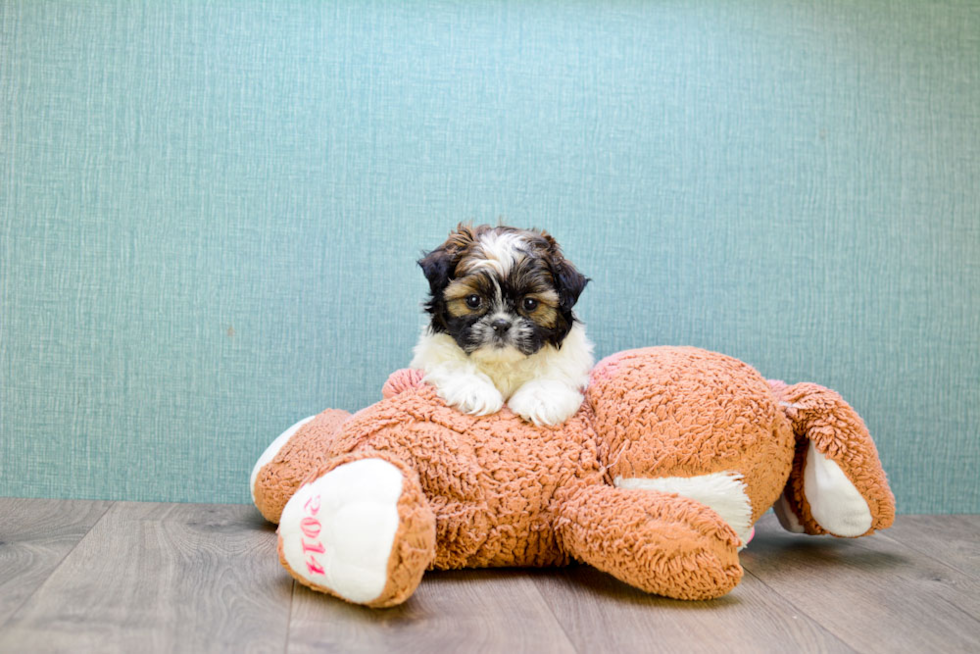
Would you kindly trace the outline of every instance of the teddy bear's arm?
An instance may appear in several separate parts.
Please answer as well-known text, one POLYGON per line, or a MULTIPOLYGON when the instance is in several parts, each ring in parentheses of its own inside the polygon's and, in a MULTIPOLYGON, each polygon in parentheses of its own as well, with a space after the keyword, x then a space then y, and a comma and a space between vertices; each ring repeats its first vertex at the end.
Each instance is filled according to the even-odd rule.
POLYGON ((742 577, 737 551, 740 542, 733 530, 715 513, 698 502, 672 494, 655 491, 628 489, 598 485, 581 488, 562 502, 557 523, 558 534, 563 548, 573 558, 585 562, 645 591, 679 599, 709 599, 723 595, 732 589, 742 577))

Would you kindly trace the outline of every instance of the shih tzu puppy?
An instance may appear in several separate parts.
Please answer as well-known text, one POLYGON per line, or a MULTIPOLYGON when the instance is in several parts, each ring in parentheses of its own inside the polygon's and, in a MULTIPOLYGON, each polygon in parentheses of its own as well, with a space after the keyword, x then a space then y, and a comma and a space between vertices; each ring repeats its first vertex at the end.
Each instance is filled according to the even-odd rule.
POLYGON ((503 227, 459 225, 444 243, 418 261, 429 283, 431 295, 424 307, 431 319, 416 346, 410 367, 423 370, 425 379, 448 404, 468 414, 485 415, 499 411, 505 402, 514 413, 537 425, 558 425, 578 411, 593 363, 592 346, 572 309, 589 280, 564 258, 559 246, 547 232, 503 227))

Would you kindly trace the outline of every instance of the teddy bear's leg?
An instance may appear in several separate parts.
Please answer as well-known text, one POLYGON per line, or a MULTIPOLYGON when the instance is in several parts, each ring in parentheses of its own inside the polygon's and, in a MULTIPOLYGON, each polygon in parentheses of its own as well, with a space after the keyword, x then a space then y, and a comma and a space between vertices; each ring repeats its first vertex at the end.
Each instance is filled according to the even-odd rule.
POLYGON ((673 598, 700 600, 718 597, 730 591, 741 579, 743 572, 738 560, 739 537, 719 515, 699 502, 673 494, 656 491, 597 486, 583 487, 563 501, 557 524, 559 539, 568 554, 645 591, 673 598))
POLYGON ((787 387, 774 386, 784 411, 792 423, 797 440, 793 468, 783 494, 773 507, 782 526, 790 531, 812 534, 830 534, 842 537, 854 537, 867 535, 890 526, 894 519, 895 503, 875 446, 860 416, 835 392, 814 384, 802 383, 787 387))
POLYGON ((341 425, 352 415, 343 410, 328 409, 321 413, 298 422, 284 432, 267 447, 254 466, 250 478, 250 490, 253 502, 263 516, 271 522, 277 523, 283 508, 298 488, 302 480, 324 463, 329 451, 328 446, 341 425))
POLYGON ((281 562, 301 584, 355 603, 375 607, 394 606, 406 600, 414 591, 435 555, 435 516, 422 492, 417 473, 388 453, 361 450, 330 461, 308 478, 287 503, 280 518, 278 533, 278 549, 281 562))

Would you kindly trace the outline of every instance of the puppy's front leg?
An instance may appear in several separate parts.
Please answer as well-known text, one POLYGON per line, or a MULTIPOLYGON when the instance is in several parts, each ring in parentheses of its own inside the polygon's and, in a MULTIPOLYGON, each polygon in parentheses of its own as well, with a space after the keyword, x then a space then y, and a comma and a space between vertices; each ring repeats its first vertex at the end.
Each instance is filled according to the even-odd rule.
POLYGON ((551 379, 534 379, 521 386, 509 399, 508 405, 512 411, 526 420, 539 426, 560 424, 572 416, 579 408, 584 398, 580 391, 565 382, 551 379))
POLYGON ((449 405, 465 413, 476 415, 487 415, 495 413, 503 407, 503 397, 488 375, 477 370, 474 366, 455 362, 438 365, 426 373, 423 380, 436 388, 438 395, 449 405))

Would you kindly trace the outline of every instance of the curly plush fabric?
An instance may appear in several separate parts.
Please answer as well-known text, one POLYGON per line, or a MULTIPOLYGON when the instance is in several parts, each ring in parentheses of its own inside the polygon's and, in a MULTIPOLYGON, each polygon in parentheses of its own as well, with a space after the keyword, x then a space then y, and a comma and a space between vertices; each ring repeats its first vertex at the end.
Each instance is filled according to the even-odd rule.
POLYGON ((559 548, 552 524, 556 493, 573 482, 601 483, 597 447, 588 406, 574 416, 559 430, 533 427, 506 409, 489 418, 465 415, 445 405, 430 386, 419 384, 352 416, 326 446, 326 458, 331 460, 350 455, 383 456, 415 471, 436 516, 437 550, 431 566, 440 569, 474 567, 544 565, 567 563, 568 556, 559 548))
POLYGON ((335 409, 326 409, 297 430, 293 436, 278 449, 271 461, 259 469, 253 484, 253 498, 256 506, 265 518, 271 522, 277 522, 286 504, 309 474, 328 460, 329 452, 324 446, 339 430, 341 426, 350 416, 348 412, 335 409))
MULTIPOLYGON (((743 576, 737 553, 755 521, 782 495, 804 531, 823 534, 808 505, 806 443, 814 442, 824 466, 839 466, 845 489, 874 515, 870 532, 890 525, 895 505, 874 448, 858 416, 834 393, 818 386, 770 384, 750 366, 730 357, 693 348, 660 347, 622 352, 596 364, 582 409, 560 427, 535 427, 505 409, 488 417, 467 416, 446 405, 416 371, 396 371, 385 385, 383 400, 352 415, 328 410, 299 428, 257 472, 254 497, 265 518, 278 521, 291 494, 354 461, 379 460, 397 470, 402 480, 397 505, 398 527, 383 537, 392 540, 383 585, 376 597, 361 598, 362 586, 334 583, 314 565, 290 564, 283 552, 319 552, 334 546, 346 552, 361 535, 338 530, 328 545, 303 541, 301 525, 280 523, 281 561, 302 584, 369 606, 391 606, 409 598, 426 568, 562 565, 574 560, 590 564, 646 591, 683 599, 710 599, 730 591, 743 576)), ((339 510, 357 511, 359 498, 336 492, 329 500, 339 510)), ((365 575, 380 573, 365 562, 365 575)))

